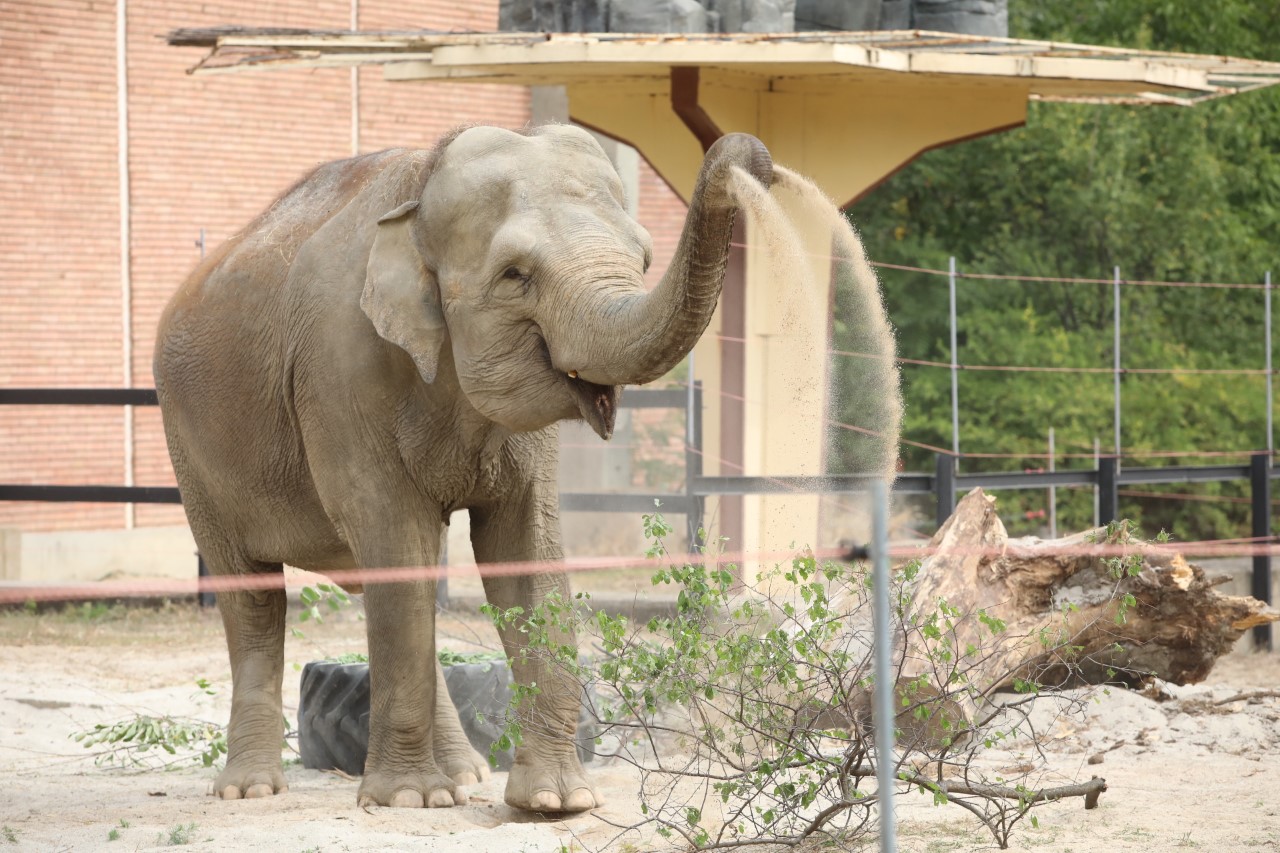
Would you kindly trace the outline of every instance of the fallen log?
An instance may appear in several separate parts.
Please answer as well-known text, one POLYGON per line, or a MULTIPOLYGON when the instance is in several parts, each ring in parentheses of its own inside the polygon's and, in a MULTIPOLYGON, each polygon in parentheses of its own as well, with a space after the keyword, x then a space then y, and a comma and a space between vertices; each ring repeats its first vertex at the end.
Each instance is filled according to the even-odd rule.
POLYGON ((1252 597, 1222 595, 1200 567, 1186 561, 1171 544, 1140 541, 1123 522, 1056 540, 1010 539, 996 511, 996 500, 976 488, 966 496, 929 543, 930 556, 920 564, 911 593, 910 622, 905 633, 903 677, 944 675, 920 632, 911 628, 939 611, 940 601, 951 614, 943 637, 954 649, 970 651, 971 664, 964 676, 980 696, 1034 682, 1044 686, 1065 687, 1107 683, 1137 686, 1156 678, 1182 685, 1202 681, 1248 628, 1280 619, 1280 614, 1252 597))

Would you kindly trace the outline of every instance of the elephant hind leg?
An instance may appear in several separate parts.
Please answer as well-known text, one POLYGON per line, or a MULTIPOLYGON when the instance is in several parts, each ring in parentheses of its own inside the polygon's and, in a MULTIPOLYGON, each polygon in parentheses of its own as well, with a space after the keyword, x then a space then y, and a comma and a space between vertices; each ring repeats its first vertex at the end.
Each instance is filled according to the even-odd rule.
MULTIPOLYGON (((287 792, 281 764, 281 746, 284 735, 282 703, 282 684, 284 665, 284 630, 287 601, 283 588, 218 591, 217 602, 223 621, 231 664, 233 685, 231 714, 227 736, 228 753, 226 767, 218 774, 213 792, 222 799, 257 798, 287 792)), ((242 560, 230 560, 206 553, 212 575, 250 577, 282 572, 282 565, 242 560)))

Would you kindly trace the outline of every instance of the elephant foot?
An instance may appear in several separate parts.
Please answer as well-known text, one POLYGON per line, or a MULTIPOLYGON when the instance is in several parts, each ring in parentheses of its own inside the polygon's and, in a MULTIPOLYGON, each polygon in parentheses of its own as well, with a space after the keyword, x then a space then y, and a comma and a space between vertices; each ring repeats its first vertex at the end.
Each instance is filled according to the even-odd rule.
POLYGON ((443 808, 466 804, 467 800, 465 793, 448 777, 437 771, 414 773, 398 773, 375 771, 367 771, 359 788, 357 802, 360 807, 377 805, 398 808, 443 808))
POLYGON ((504 797, 505 802, 512 807, 534 812, 582 812, 603 805, 603 799, 588 782, 586 774, 577 758, 573 755, 557 759, 522 762, 519 755, 509 774, 504 797))
POLYGON ((454 740, 442 743, 437 741, 434 748, 435 759, 440 770, 458 785, 473 785, 490 778, 491 772, 485 759, 470 744, 463 735, 460 743, 454 740))
POLYGON ((286 793, 288 789, 280 764, 269 765, 264 762, 263 764, 230 764, 220 772, 214 783, 213 794, 224 800, 231 800, 261 798, 286 793))

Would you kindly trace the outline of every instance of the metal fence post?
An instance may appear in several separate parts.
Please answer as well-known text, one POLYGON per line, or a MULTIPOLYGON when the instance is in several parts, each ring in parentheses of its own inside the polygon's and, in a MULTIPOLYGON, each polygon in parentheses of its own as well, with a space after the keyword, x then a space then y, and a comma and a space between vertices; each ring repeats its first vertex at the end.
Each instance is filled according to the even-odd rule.
POLYGON ((1266 381, 1266 410, 1265 414, 1266 430, 1266 446, 1269 458, 1274 451, 1273 406, 1274 408, 1272 353, 1271 291, 1272 287, 1271 276, 1271 271, 1267 271, 1264 278, 1264 337, 1266 381))
MULTIPOLYGON (((1048 511, 1049 539, 1057 539, 1056 487, 1051 485, 1048 490, 1048 511)), ((1055 472, 1056 466, 1055 428, 1050 426, 1048 438, 1048 450, 1049 456, 1047 470, 1051 473, 1055 472)))
POLYGON ((690 382, 689 390, 688 407, 686 413, 686 477, 685 490, 692 509, 687 515, 688 538, 690 552, 704 544, 703 520, 705 509, 705 498, 694 493, 695 480, 703 475, 702 442, 702 382, 690 382))
MULTIPOLYGON (((212 608, 216 606, 216 596, 214 592, 201 589, 197 595, 198 606, 202 608, 212 608)), ((202 579, 210 577, 208 567, 201 553, 197 550, 196 554, 197 558, 198 579, 202 579)))
MULTIPOLYGON (((1271 534, 1271 499, 1269 454, 1254 454, 1250 460, 1251 508, 1252 512, 1252 534, 1255 546, 1270 542, 1271 534)), ((1269 553, 1253 555, 1251 591, 1253 597, 1269 604, 1273 601, 1272 586, 1271 557, 1269 553)), ((1256 649, 1272 651, 1272 627, 1269 623, 1253 627, 1253 641, 1256 649)))
POLYGON ((1118 488, 1119 458, 1114 456, 1099 457, 1098 464, 1098 525, 1103 526, 1117 520, 1118 516, 1118 488))
POLYGON ((1122 411, 1121 396, 1121 319, 1120 266, 1114 266, 1113 289, 1114 340, 1113 344, 1114 408, 1114 449, 1118 463, 1121 452, 1121 415, 1122 411))
POLYGON ((956 457, 943 453, 937 453, 936 458, 935 493, 936 501, 936 520, 938 528, 942 526, 955 510, 956 502, 955 498, 956 486, 956 457))
MULTIPOLYGON (((1098 528, 1102 524, 1100 512, 1100 481, 1095 478, 1093 488, 1093 526, 1098 528)), ((1095 471, 1100 470, 1101 464, 1100 439, 1095 435, 1093 453, 1095 465, 1095 471)))
POLYGON ((896 853, 896 823, 894 813, 894 788, 896 776, 895 735, 896 680, 892 672, 891 657, 892 633, 890 619, 890 564, 888 550, 888 491, 884 483, 878 480, 872 483, 873 527, 873 612, 875 685, 874 696, 875 712, 873 716, 876 752, 877 798, 880 814, 880 853, 896 853))
POLYGON ((448 570, 449 561, 448 550, 448 534, 449 526, 445 525, 444 540, 441 547, 438 569, 441 570, 436 582, 436 607, 437 611, 447 610, 450 605, 448 570))
POLYGON ((951 362, 950 366, 952 421, 952 450, 957 457, 960 451, 958 402, 958 355, 957 332, 958 321, 957 316, 956 284, 957 276, 955 256, 951 256, 949 260, 949 314, 951 362))

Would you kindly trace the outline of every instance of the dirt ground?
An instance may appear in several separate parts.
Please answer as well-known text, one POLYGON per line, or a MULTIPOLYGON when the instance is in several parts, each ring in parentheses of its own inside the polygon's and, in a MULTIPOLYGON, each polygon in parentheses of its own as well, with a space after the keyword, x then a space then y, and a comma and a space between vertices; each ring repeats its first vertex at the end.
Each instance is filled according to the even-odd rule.
MULTIPOLYGON (((0 776, 8 780, 0 800, 0 851, 148 850, 182 844, 192 851, 259 850, 281 853, 392 850, 545 853, 562 850, 649 850, 649 841, 636 838, 608 841, 617 834, 606 822, 628 823, 638 818, 637 778, 622 765, 588 767, 607 802, 597 813, 554 821, 518 813, 502 803, 503 773, 471 789, 469 805, 446 810, 357 809, 355 781, 287 762, 288 795, 265 800, 224 802, 208 796, 214 772, 189 764, 172 770, 124 771, 95 766, 94 752, 71 740, 72 734, 141 714, 184 716, 225 723, 230 699, 230 677, 220 622, 214 613, 179 604, 156 611, 87 604, 58 614, 0 613, 0 776)), ((1174 689, 1164 702, 1120 690, 1099 696, 1083 724, 1058 723, 1047 735, 1049 764, 1062 780, 1104 775, 1109 787, 1096 810, 1085 811, 1079 799, 1038 809, 1039 828, 1020 831, 1010 849, 1118 853, 1199 849, 1215 851, 1280 850, 1280 701, 1274 697, 1212 704, 1242 691, 1280 688, 1280 655, 1236 654, 1222 661, 1205 685, 1174 689), (1088 756, 1105 753, 1102 765, 1087 765, 1088 756)), ((899 801, 899 849, 924 852, 992 849, 991 836, 965 813, 913 796, 899 801)), ((298 678, 290 665, 364 648, 363 623, 343 613, 286 640, 285 716, 296 721, 298 678)), ((441 643, 459 651, 497 646, 494 631, 479 617, 447 615, 439 623, 441 643)))

